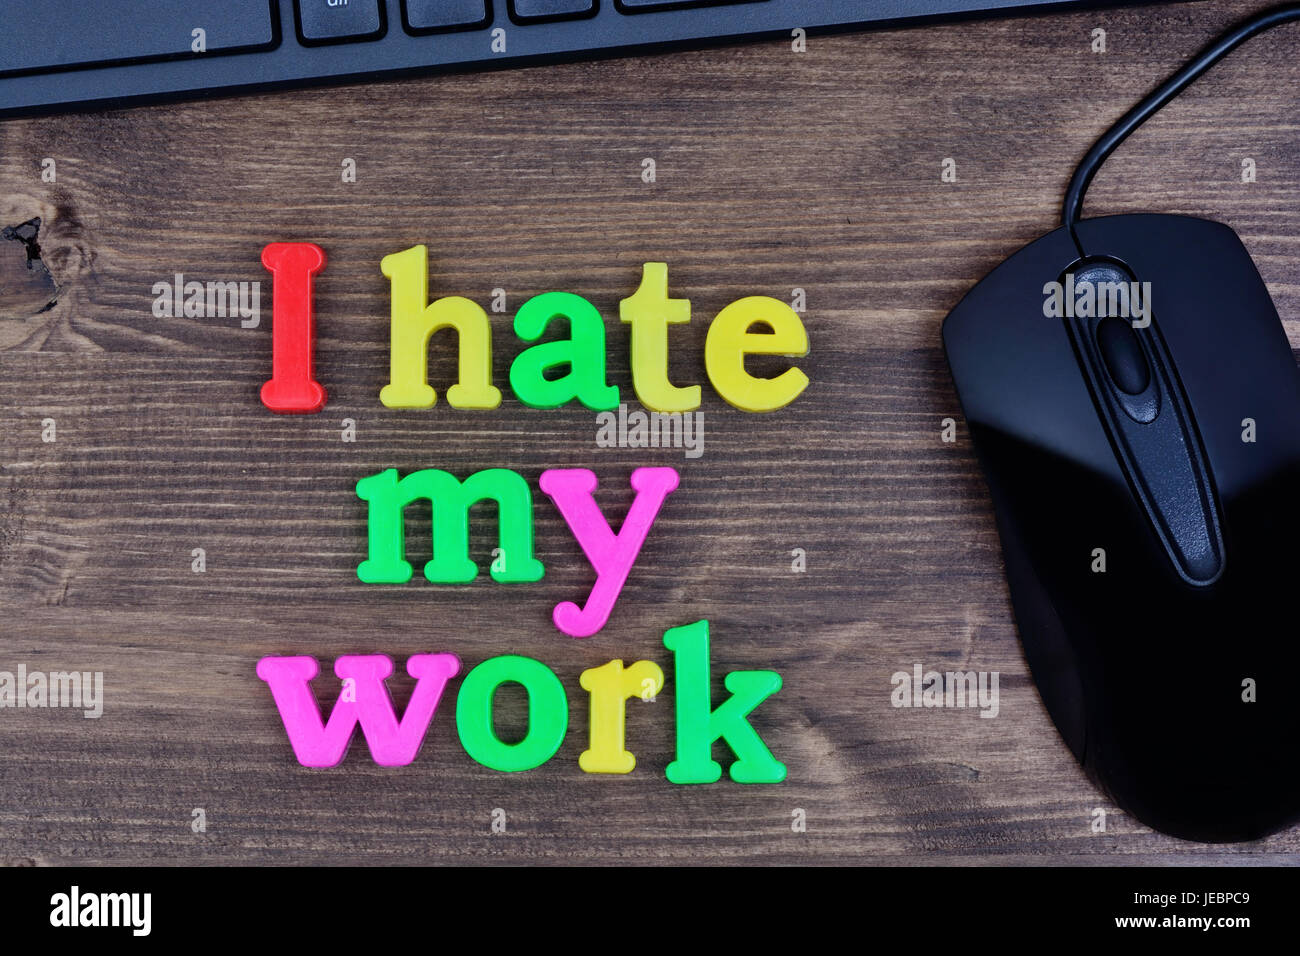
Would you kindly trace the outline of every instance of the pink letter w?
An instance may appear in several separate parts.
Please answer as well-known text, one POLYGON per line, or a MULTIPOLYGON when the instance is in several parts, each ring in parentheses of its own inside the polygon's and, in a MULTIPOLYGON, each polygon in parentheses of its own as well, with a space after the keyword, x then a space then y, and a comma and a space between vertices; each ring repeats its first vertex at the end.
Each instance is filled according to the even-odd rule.
POLYGON ((257 676, 268 683, 299 764, 311 767, 330 767, 341 763, 358 721, 376 764, 387 766, 409 765, 418 753, 448 680, 459 672, 460 662, 453 654, 419 654, 407 659, 407 671, 417 682, 403 717, 398 721, 384 681, 393 673, 393 661, 385 655, 342 656, 335 661, 334 670, 345 686, 334 705, 327 724, 322 723, 320 710, 308 684, 318 673, 318 664, 311 656, 265 657, 257 663, 257 676))

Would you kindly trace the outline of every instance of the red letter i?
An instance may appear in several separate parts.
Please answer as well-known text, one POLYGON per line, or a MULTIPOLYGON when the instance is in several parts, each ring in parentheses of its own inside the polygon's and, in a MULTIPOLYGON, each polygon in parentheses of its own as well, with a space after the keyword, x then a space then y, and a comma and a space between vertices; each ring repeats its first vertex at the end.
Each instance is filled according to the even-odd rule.
POLYGON ((312 302, 312 277, 325 267, 325 252, 315 244, 303 242, 279 242, 269 244, 262 251, 262 263, 273 275, 272 305, 272 378, 261 387, 261 401, 271 411, 279 413, 317 413, 325 406, 327 392, 313 377, 314 320, 312 302))

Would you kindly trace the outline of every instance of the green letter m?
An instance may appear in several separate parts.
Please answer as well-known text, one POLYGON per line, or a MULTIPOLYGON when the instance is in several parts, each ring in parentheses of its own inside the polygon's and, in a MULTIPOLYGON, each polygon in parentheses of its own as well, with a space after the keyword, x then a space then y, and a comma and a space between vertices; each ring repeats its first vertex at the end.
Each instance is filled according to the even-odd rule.
POLYGON ((544 567, 533 555, 532 497, 528 485, 520 475, 508 469, 488 469, 471 474, 463 483, 447 472, 434 469, 416 471, 399 480, 396 469, 389 469, 357 481, 356 494, 368 503, 368 558, 357 567, 358 578, 365 583, 405 583, 412 577, 412 565, 405 560, 404 509, 417 499, 428 499, 432 506, 433 557, 424 567, 425 578, 434 583, 468 583, 476 578, 479 569, 469 556, 469 508, 476 502, 489 498, 497 501, 500 553, 492 563, 490 574, 497 582, 534 582, 543 578, 544 567))

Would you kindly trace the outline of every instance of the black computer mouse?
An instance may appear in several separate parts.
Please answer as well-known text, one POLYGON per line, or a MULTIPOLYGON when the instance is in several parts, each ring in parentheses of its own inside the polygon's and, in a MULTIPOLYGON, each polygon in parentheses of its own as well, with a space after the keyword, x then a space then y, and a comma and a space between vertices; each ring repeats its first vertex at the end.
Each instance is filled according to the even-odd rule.
POLYGON ((1126 812, 1155 829, 1186 839, 1215 842, 1256 839, 1300 820, 1300 635, 1295 622, 1300 574, 1300 373, 1272 300, 1246 249, 1231 227, 1202 218, 1142 214, 1084 220, 1050 233, 1014 254, 970 291, 943 322, 944 345, 960 402, 991 492, 1018 630, 1035 683, 1060 734, 1083 766, 1126 812))

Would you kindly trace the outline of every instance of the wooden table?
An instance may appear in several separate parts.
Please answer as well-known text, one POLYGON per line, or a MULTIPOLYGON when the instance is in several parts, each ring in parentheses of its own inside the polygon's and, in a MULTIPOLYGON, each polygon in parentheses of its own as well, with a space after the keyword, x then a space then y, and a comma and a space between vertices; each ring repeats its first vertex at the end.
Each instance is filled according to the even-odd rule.
MULTIPOLYGON (((962 424, 955 444, 941 441, 941 420, 961 417, 940 347, 939 322, 962 295, 1008 254, 1056 225, 1061 192, 1077 159, 1110 122, 1223 27, 1266 4, 1239 0, 984 21, 811 38, 804 54, 782 40, 663 55, 0 122, 0 226, 41 218, 38 247, 57 287, 54 306, 13 267, 18 243, 0 243, 11 286, 0 304, 0 595, 6 614, 2 670, 104 672, 104 716, 91 721, 75 710, 0 709, 0 858, 9 863, 687 862, 952 864, 1293 862, 1300 829, 1247 846, 1196 846, 1154 833, 1108 805, 1060 742, 1028 676, 1011 615, 989 500, 962 424), (346 653, 409 654, 453 651, 467 668, 498 654, 523 654, 547 663, 568 689, 571 728, 557 756, 536 771, 503 775, 472 762, 455 736, 454 682, 413 765, 378 768, 358 735, 344 764, 328 771, 299 768, 256 662, 266 654, 310 654, 323 663, 318 697, 333 701, 332 660, 346 653), (587 296, 607 320, 610 378, 635 408, 618 300, 633 293, 644 261, 668 261, 673 295, 692 300, 693 322, 672 332, 673 381, 704 384, 705 452, 596 448, 594 412, 523 408, 506 386, 515 307, 553 288, 587 296), (673 753, 672 686, 654 703, 628 702, 628 738, 640 765, 626 778, 581 773, 589 709, 578 674, 614 658, 670 663, 662 631, 703 618, 711 621, 716 701, 726 670, 777 669, 785 686, 752 720, 789 773, 781 786, 674 786, 663 775, 673 753), (385 468, 517 469, 534 488, 540 584, 439 586, 360 584, 367 518, 354 482, 385 468), (388 287, 379 259, 420 242, 429 245, 431 295, 465 295, 486 306, 504 288, 509 312, 493 315, 499 410, 393 411, 377 400, 387 376, 388 287), (547 467, 591 467, 601 478, 600 504, 614 522, 627 511, 631 469, 672 464, 683 477, 651 533, 607 628, 589 641, 564 637, 549 620, 555 602, 584 599, 594 574, 536 478, 547 467), (805 289, 811 386, 792 406, 765 416, 735 411, 708 385, 702 358, 706 326, 724 305, 746 294, 790 298, 805 289), (317 284, 318 369, 331 397, 322 415, 273 417, 256 397, 269 371, 270 282, 258 256, 271 240, 314 240, 330 255, 317 284), (893 708, 891 674, 916 666, 1000 673, 1000 711, 893 708), (264 281, 263 319, 154 317, 152 286, 179 273, 198 281, 264 281), (1106 53, 1090 50, 1095 27, 1106 30, 1106 53), (1109 809, 1105 832, 1093 832, 1095 808, 1109 809), (956 183, 941 181, 943 160, 955 160, 956 183)), ((1091 214, 1149 210, 1209 216, 1237 228, 1298 342, 1300 293, 1291 268, 1300 247, 1298 28, 1288 27, 1242 48, 1122 146, 1089 193, 1091 214), (1257 182, 1241 183, 1242 159, 1256 161, 1257 182)), ((437 338, 429 375, 441 393, 455 375, 449 339, 437 338)), ((502 691, 498 725, 523 732, 523 695, 502 691)), ((428 512, 407 522, 412 561, 428 553, 428 512)), ((475 523, 473 553, 483 560, 495 544, 492 521, 475 523)), ((400 707, 414 683, 391 681, 400 707)))

